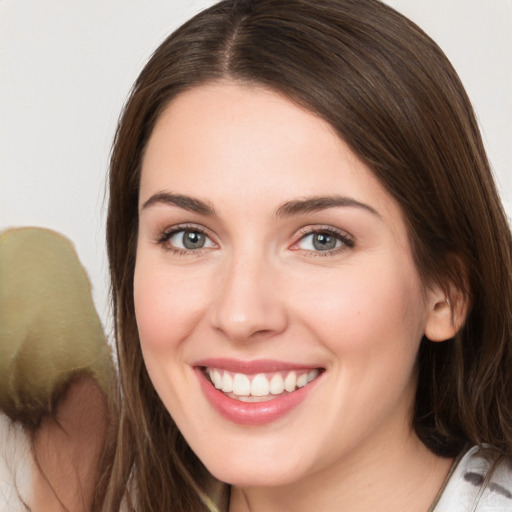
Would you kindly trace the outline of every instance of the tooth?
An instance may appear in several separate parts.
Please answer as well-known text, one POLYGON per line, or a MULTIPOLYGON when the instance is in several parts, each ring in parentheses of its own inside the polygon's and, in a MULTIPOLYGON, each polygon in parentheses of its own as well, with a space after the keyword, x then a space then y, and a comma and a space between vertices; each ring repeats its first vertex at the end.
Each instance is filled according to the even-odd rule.
POLYGON ((236 373, 234 377, 233 384, 233 393, 239 396, 249 396, 251 391, 251 384, 247 376, 243 374, 236 373))
POLYGON ((290 371, 292 372, 289 372, 284 381, 284 389, 289 392, 291 392, 295 390, 297 381, 296 374, 294 371, 290 371))
POLYGON ((214 371, 213 369, 213 375, 212 380, 215 387, 215 388, 220 389, 222 388, 222 376, 219 371, 215 369, 214 371))
POLYGON ((278 373, 274 375, 270 381, 270 393, 274 395, 281 394, 284 390, 284 381, 281 375, 281 374, 278 373))
POLYGON ((297 387, 299 388, 303 387, 307 384, 308 380, 308 374, 301 374, 297 379, 297 387))
POLYGON ((262 374, 257 374, 253 379, 251 385, 251 395, 259 397, 269 395, 269 383, 267 378, 262 374))
POLYGON ((307 378, 308 383, 315 379, 318 376, 319 372, 317 369, 314 369, 310 371, 307 378))
POLYGON ((226 371, 225 370, 222 380, 222 391, 225 392, 232 392, 233 390, 233 379, 230 374, 226 371))

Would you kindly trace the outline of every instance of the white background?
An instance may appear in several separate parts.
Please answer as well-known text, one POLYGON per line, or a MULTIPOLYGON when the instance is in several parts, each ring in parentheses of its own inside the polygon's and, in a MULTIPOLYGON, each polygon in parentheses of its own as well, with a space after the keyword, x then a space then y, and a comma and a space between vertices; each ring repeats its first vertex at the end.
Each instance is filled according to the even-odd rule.
MULTIPOLYGON (((73 241, 93 283, 93 297, 103 321, 108 325, 107 284, 104 236, 105 208, 105 178, 111 141, 121 108, 132 84, 150 54, 169 32, 212 1, 202 0, 0 0, 0 231, 8 227, 31 225, 47 227, 61 232, 73 241)), ((458 70, 476 110, 501 193, 510 213, 512 191, 512 0, 387 0, 390 4, 417 23, 438 42, 458 70)))

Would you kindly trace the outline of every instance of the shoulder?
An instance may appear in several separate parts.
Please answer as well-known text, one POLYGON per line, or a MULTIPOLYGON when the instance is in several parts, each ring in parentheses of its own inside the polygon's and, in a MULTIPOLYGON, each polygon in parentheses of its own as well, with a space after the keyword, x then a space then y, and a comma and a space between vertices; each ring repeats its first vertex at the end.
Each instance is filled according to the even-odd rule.
POLYGON ((31 430, 12 420, 0 411, 0 512, 19 512, 32 509, 41 512, 53 512, 69 510, 76 512, 84 512, 91 509, 91 505, 94 494, 98 466, 108 423, 108 404, 105 395, 94 379, 85 376, 70 383, 65 393, 58 402, 54 415, 45 416, 37 429, 31 430))
POLYGON ((34 472, 32 490, 32 502, 38 511, 47 512, 65 511, 84 512, 91 509, 99 462, 108 424, 108 402, 103 392, 95 380, 89 377, 81 377, 71 382, 56 408, 55 415, 45 417, 34 434, 33 449, 34 460, 37 461, 37 471, 34 472))
POLYGON ((497 450, 487 446, 475 446, 463 454, 454 468, 451 476, 433 512, 512 512, 512 461, 497 450))

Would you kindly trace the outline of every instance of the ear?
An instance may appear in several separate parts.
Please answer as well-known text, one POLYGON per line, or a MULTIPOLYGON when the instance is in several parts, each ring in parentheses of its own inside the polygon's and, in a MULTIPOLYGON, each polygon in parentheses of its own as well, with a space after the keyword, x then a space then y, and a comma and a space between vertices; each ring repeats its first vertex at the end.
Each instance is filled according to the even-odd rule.
POLYGON ((424 334, 430 341, 439 342, 447 340, 454 337, 464 324, 466 319, 469 307, 469 296, 452 284, 446 287, 439 285, 435 285, 429 288, 427 292, 427 316, 424 334))

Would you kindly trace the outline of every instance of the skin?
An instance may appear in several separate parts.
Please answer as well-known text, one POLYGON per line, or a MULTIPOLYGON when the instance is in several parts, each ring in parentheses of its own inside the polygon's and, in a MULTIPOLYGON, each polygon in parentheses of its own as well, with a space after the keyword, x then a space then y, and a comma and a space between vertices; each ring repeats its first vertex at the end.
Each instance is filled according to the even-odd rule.
POLYGON ((85 512, 91 510, 96 478, 96 474, 108 425, 108 411, 106 398, 100 387, 94 379, 84 376, 72 382, 56 408, 55 417, 46 417, 33 437, 33 453, 32 494, 29 500, 31 510, 42 512, 85 512))
POLYGON ((453 336, 456 330, 451 308, 441 287, 423 285, 414 264, 406 228, 399 205, 326 122, 269 89, 229 82, 220 82, 196 87, 175 98, 160 117, 151 136, 143 162, 140 189, 140 215, 134 293, 137 320, 144 359, 155 389, 194 451, 217 479, 232 484, 230 511, 305 511, 428 510, 453 461, 433 456, 417 438, 410 425, 416 380, 415 360, 423 334, 438 342, 453 336), (324 368, 324 373, 302 403, 275 421, 259 426, 238 425, 219 415, 204 396, 193 368, 196 361, 212 357, 223 357, 246 361, 270 359, 324 368), (343 196, 364 205, 339 206, 295 214, 276 214, 284 203, 314 196, 328 197, 343 196), (203 249, 180 251, 181 233, 167 239, 161 234, 185 224, 188 230, 202 229, 207 235, 203 249), (215 211, 208 215, 155 199, 162 192, 196 197, 215 211), (328 227, 341 235, 334 252, 320 251, 312 245, 312 232, 328 227))

